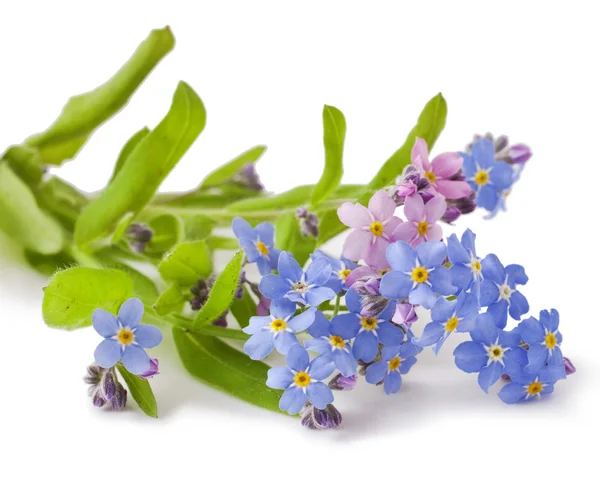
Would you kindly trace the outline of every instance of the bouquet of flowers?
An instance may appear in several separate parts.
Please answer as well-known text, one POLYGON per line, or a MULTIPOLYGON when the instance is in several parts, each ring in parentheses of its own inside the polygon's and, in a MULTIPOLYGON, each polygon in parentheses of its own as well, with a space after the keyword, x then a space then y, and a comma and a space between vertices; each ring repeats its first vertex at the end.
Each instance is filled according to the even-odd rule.
POLYGON ((486 393, 500 380, 499 398, 510 404, 546 395, 575 368, 562 354, 558 312, 552 309, 524 319, 531 309, 521 289, 529 281, 523 265, 502 263, 495 254, 478 254, 475 234, 467 229, 460 238, 443 232, 459 218, 481 208, 490 219, 506 208, 507 198, 532 155, 526 144, 511 145, 506 137, 476 136, 463 151, 429 155, 446 122, 447 104, 440 93, 428 101, 402 146, 388 158, 368 184, 341 185, 346 121, 340 109, 326 105, 323 110, 324 170, 315 185, 300 186, 280 194, 266 193, 254 166, 267 148, 257 145, 212 172, 192 192, 158 193, 160 184, 203 130, 207 116, 201 99, 184 81, 177 86, 169 112, 156 127, 135 132, 117 156, 112 177, 101 193, 87 194, 47 170, 75 157, 92 133, 125 105, 142 81, 175 44, 169 28, 153 31, 123 67, 108 81, 93 91, 71 98, 56 121, 45 131, 5 150, 0 161, 0 228, 21 245, 30 266, 50 276, 41 308, 46 325, 68 331, 91 326, 100 336, 85 380, 94 406, 122 409, 130 396, 148 416, 158 417, 157 402, 150 383, 159 372, 159 362, 145 351, 160 345, 165 333, 171 334, 183 366, 201 382, 268 410, 301 416, 301 424, 312 429, 336 428, 343 420, 334 404, 334 392, 351 391, 360 377, 391 395, 401 390, 403 378, 428 346, 436 355, 444 344, 451 346, 456 332, 469 337, 454 348, 455 364, 461 371, 476 374, 479 387, 486 393), (349 228, 341 255, 331 255, 319 248, 349 228), (215 268, 214 254, 229 251, 230 259, 224 268, 215 268), (274 352, 281 355, 283 366, 271 367, 262 361, 274 352), (428 322, 420 334, 411 327, 420 317, 428 322))

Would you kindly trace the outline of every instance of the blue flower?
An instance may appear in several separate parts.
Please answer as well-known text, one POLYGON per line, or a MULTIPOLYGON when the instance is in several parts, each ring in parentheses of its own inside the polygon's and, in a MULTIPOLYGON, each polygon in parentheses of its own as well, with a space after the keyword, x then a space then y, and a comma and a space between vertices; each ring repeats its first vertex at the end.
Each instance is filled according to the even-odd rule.
POLYGON ((488 311, 494 318, 496 325, 500 328, 505 328, 507 321, 507 310, 513 319, 518 320, 521 316, 529 311, 529 304, 521 292, 515 290, 517 284, 522 285, 527 284, 528 278, 523 267, 519 265, 509 265, 505 268, 500 262, 496 255, 490 253, 481 262, 484 280, 481 285, 480 305, 483 307, 488 307, 488 311))
POLYGON ((503 373, 518 374, 526 363, 526 352, 519 346, 521 339, 519 332, 515 330, 508 332, 501 330, 495 325, 493 317, 486 312, 477 317, 476 326, 470 333, 472 341, 462 342, 454 351, 455 362, 457 367, 467 373, 478 373, 478 383, 482 390, 487 393, 489 388, 496 383, 503 373))
POLYGON ((152 348, 160 344, 162 340, 162 333, 156 326, 140 324, 144 311, 144 305, 138 298, 132 298, 125 301, 121 306, 117 317, 103 309, 97 309, 92 313, 92 326, 104 339, 97 347, 94 354, 95 361, 101 367, 107 369, 117 364, 120 359, 129 372, 137 375, 142 374, 150 370, 152 363, 144 348, 152 348))
POLYGON ((499 393, 499 397, 507 404, 513 404, 518 402, 525 401, 535 397, 540 397, 552 393, 554 389, 554 385, 560 378, 560 370, 555 366, 547 366, 538 373, 533 374, 525 372, 514 374, 510 374, 511 382, 503 387, 499 393))
POLYGON ((434 353, 437 355, 443 344, 450 335, 454 332, 466 332, 470 331, 474 328, 479 309, 475 295, 463 291, 459 295, 457 299, 453 301, 448 301, 444 297, 440 297, 432 308, 431 315, 432 321, 426 325, 420 338, 412 340, 415 344, 424 347, 435 344, 434 353))
POLYGON ((272 224, 265 222, 258 225, 253 229, 245 219, 238 217, 234 217, 232 224, 232 229, 241 246, 245 253, 246 257, 250 263, 256 262, 261 275, 265 275, 270 274, 272 270, 276 269, 278 259, 281 251, 274 249, 274 228, 272 224))
POLYGON ((460 290, 471 290, 479 300, 481 282, 483 278, 481 270, 481 260, 477 256, 475 245, 475 235, 469 228, 463 233, 460 243, 455 233, 448 237, 448 255, 449 259, 452 264, 450 270, 452 278, 452 284, 460 290))
POLYGON ((278 266, 279 275, 271 274, 264 276, 259 285, 259 289, 264 296, 272 300, 285 298, 305 305, 316 306, 335 297, 335 292, 330 288, 324 287, 331 275, 331 267, 327 260, 322 258, 311 262, 305 273, 290 253, 282 252, 279 257, 278 266))
POLYGON ((330 322, 321 312, 317 312, 314 323, 309 327, 308 331, 314 338, 303 343, 308 350, 312 350, 324 355, 329 355, 334 362, 340 373, 345 377, 353 376, 357 370, 357 361, 353 353, 349 342, 355 335, 354 329, 352 325, 335 325, 335 323, 342 315, 335 316, 330 322), (335 334, 334 328, 339 332, 335 334))
POLYGON ((443 265, 446 255, 446 246, 443 242, 435 241, 429 241, 421 244, 414 250, 410 245, 403 241, 399 241, 387 246, 386 256, 392 270, 383 276, 380 286, 380 292, 384 297, 392 299, 400 299, 408 297, 409 303, 422 306, 427 309, 431 309, 437 300, 437 294, 444 295, 452 295, 455 289, 451 282, 451 271, 443 265))
POLYGON ((262 360, 276 348, 278 352, 284 355, 288 353, 289 349, 299 342, 294 334, 305 330, 314 322, 316 309, 309 308, 295 317, 296 304, 288 300, 277 300, 272 302, 270 308, 271 316, 251 316, 249 325, 242 329, 247 334, 252 335, 244 345, 244 352, 254 360, 262 360))
POLYGON ((366 381, 371 384, 376 384, 383 381, 385 394, 391 394, 396 393, 400 390, 402 382, 401 375, 408 373, 410 369, 416 362, 416 356, 422 349, 408 341, 398 346, 386 346, 382 351, 381 355, 382 359, 368 366, 366 372, 366 381))
POLYGON ((308 399, 317 409, 323 409, 334 401, 334 397, 330 388, 322 381, 331 375, 335 368, 334 363, 328 355, 320 355, 310 362, 308 352, 299 344, 292 347, 289 351, 286 359, 288 367, 271 368, 268 372, 267 386, 276 389, 285 389, 279 403, 280 409, 291 414, 298 414, 308 399))
POLYGON ((331 288, 336 294, 338 294, 343 291, 347 291, 349 288, 346 283, 346 279, 351 272, 353 270, 359 266, 356 263, 342 256, 340 259, 333 258, 320 250, 316 250, 311 256, 312 261, 322 258, 327 260, 332 269, 332 273, 328 281, 324 286, 331 288))
POLYGON ((552 366, 557 366, 562 369, 565 377, 563 356, 560 346, 562 340, 562 336, 558 329, 559 323, 559 314, 554 308, 549 312, 546 310, 540 312, 540 317, 539 321, 533 317, 523 320, 518 327, 523 341, 530 346, 527 352, 528 365, 526 371, 530 373, 535 373, 540 371, 545 365, 552 366))
POLYGON ((360 297, 354 288, 351 288, 346 295, 346 304, 350 313, 340 314, 332 320, 330 329, 332 334, 351 338, 355 337, 353 345, 353 352, 355 357, 365 362, 371 362, 377 355, 379 342, 385 345, 400 345, 404 338, 404 334, 400 328, 389 322, 395 311, 395 305, 392 301, 378 316, 361 316, 360 297))
POLYGON ((463 169, 468 182, 471 187, 476 193, 476 205, 484 208, 489 211, 493 211, 497 206, 502 191, 509 188, 513 183, 513 170, 510 165, 502 161, 496 161, 494 145, 491 141, 484 139, 480 139, 473 144, 471 150, 471 154, 459 153, 463 158, 463 169))

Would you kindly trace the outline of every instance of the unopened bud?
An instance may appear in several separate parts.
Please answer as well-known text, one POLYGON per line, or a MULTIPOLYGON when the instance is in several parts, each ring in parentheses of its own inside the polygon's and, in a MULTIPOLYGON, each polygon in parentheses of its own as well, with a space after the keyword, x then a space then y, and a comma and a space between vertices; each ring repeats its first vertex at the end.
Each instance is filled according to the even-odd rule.
POLYGON ((353 375, 348 377, 344 377, 343 375, 338 373, 328 384, 329 388, 333 390, 348 391, 354 389, 357 381, 357 375, 353 375))
POLYGON ((311 404, 307 403, 301 411, 301 424, 305 427, 318 430, 333 429, 338 428, 342 422, 342 417, 338 410, 331 404, 327 405, 325 409, 321 410, 316 408, 311 404))

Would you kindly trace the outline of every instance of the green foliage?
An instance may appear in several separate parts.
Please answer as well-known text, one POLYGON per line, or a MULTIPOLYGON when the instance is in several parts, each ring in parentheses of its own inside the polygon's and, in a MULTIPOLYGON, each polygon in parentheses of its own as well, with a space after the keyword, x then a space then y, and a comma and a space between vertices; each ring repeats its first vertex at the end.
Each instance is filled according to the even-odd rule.
POLYGON ((184 231, 182 221, 178 217, 171 214, 163 214, 153 218, 148 221, 149 228, 153 231, 153 235, 150 241, 146 246, 145 252, 151 254, 156 254, 161 255, 179 243, 183 238, 184 231))
POLYGON ((164 280, 176 283, 181 286, 186 287, 191 287, 200 279, 205 279, 209 277, 212 271, 212 264, 211 255, 205 241, 193 241, 179 244, 174 249, 158 266, 159 272, 164 280))
POLYGON ((160 316, 164 316, 173 313, 178 313, 183 310, 186 300, 183 295, 182 290, 178 285, 174 284, 166 289, 159 297, 154 306, 156 313, 160 316))
POLYGON ((142 411, 150 417, 157 418, 158 414, 157 403, 155 397, 148 380, 131 373, 123 366, 119 364, 116 367, 123 378, 130 392, 131 397, 134 399, 142 411))
POLYGON ((74 97, 69 100, 57 120, 44 132, 33 136, 26 140, 26 145, 37 149, 44 164, 58 165, 74 156, 85 143, 95 129, 121 109, 156 65, 174 47, 174 39, 170 30, 167 26, 166 28, 152 31, 146 40, 142 42, 127 63, 108 81, 94 90, 74 97))
POLYGON ((276 236, 275 246, 283 251, 288 251, 292 253, 301 266, 306 262, 309 256, 316 248, 317 239, 311 236, 303 236, 299 221, 294 212, 285 212, 277 218, 275 226, 275 238, 276 236))
POLYGON ((343 150, 346 132, 346 122, 343 113, 334 107, 325 105, 323 112, 323 121, 324 133, 323 137, 325 152, 325 166, 321 178, 316 186, 312 195, 312 206, 314 206, 327 197, 331 192, 335 190, 340 183, 343 173, 343 150))
POLYGON ((200 188, 203 188, 219 186, 233 177, 241 168, 250 163, 254 163, 263 155, 267 148, 265 145, 259 145, 248 150, 232 160, 228 162, 209 174, 200 184, 200 188))
POLYGON ((268 388, 265 384, 269 367, 260 361, 254 361, 244 354, 232 348, 217 338, 195 334, 178 328, 173 328, 173 335, 177 350, 184 366, 190 374, 204 383, 210 385, 239 399, 274 412, 280 412, 278 404, 282 392, 268 388))
POLYGON ((56 221, 40 209, 31 190, 10 168, 6 162, 0 162, 0 229, 7 233, 14 240, 29 250, 42 254, 54 254, 60 252, 64 245, 63 231, 56 221))
POLYGON ((231 312, 240 326, 242 328, 246 327, 249 323, 250 318, 257 315, 257 305, 254 301, 247 288, 245 288, 242 298, 233 300, 230 307, 231 312))
POLYGON ((180 82, 174 96, 171 108, 161 123, 137 144, 113 180, 104 190, 99 197, 94 200, 84 209, 77 222, 74 235, 75 243, 80 246, 88 245, 113 230, 120 219, 128 212, 138 213, 150 201, 160 184, 184 154, 204 128, 206 120, 206 113, 201 100, 187 84, 180 82))
POLYGON ((134 295, 134 285, 130 276, 123 271, 112 269, 98 269, 83 267, 73 267, 57 273, 50 281, 44 292, 42 311, 44 320, 48 326, 71 330, 91 325, 91 319, 93 311, 98 308, 102 308, 112 313, 116 314, 122 303, 134 295))
POLYGON ((26 146, 16 145, 8 148, 1 158, 7 162, 16 175, 29 185, 36 185, 41 181, 44 173, 41 158, 37 150, 26 146))
POLYGON ((119 155, 112 174, 110 181, 114 180, 114 179, 123 166, 125 162, 131 153, 141 140, 145 138, 150 132, 150 131, 146 126, 139 131, 134 134, 126 143, 123 147, 119 155))

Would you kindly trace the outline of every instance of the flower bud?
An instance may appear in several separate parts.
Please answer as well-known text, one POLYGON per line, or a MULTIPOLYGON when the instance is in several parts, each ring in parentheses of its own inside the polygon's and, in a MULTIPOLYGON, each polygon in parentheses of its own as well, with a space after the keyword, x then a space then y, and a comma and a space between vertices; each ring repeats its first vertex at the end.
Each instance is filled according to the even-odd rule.
POLYGON ((397 324, 404 325, 403 324, 408 326, 413 323, 418 319, 415 309, 415 305, 407 303, 398 303, 396 306, 396 310, 394 315, 391 321, 397 324))
POLYGON ((308 237, 306 236, 318 237, 319 233, 319 221, 316 215, 307 211, 307 209, 301 207, 296 210, 296 217, 300 222, 301 231, 304 237, 308 237))
POLYGON ((130 248, 135 252, 140 253, 144 252, 146 246, 151 240, 153 235, 153 231, 147 226, 143 224, 138 223, 134 223, 129 225, 126 232, 127 237, 129 241, 130 248))
POLYGON ((106 401, 100 394, 100 392, 96 392, 93 396, 92 398, 92 402, 94 406, 99 408, 103 407, 106 403, 106 401))
POLYGON ((348 377, 344 377, 343 375, 338 373, 328 384, 329 388, 333 390, 348 391, 354 389, 357 381, 357 375, 353 375, 348 377))
POLYGON ((461 212, 458 208, 453 206, 449 206, 441 218, 442 221, 447 223, 450 224, 454 222, 459 218, 462 213, 461 212))
POLYGON ((531 158, 532 154, 531 149, 527 145, 523 144, 518 144, 510 147, 508 151, 508 155, 512 163, 517 164, 521 164, 527 162, 531 158))
POLYGON ((116 391, 116 386, 114 378, 111 370, 107 370, 104 374, 101 382, 100 389, 103 397, 106 401, 110 401, 113 398, 116 391))
POLYGON ((212 322, 212 325, 217 326, 224 328, 228 327, 228 323, 226 317, 227 317, 228 311, 225 311, 222 315, 212 322))
POLYGON ((159 374, 159 363, 158 359, 154 358, 150 358, 150 368, 145 372, 139 375, 139 377, 146 379, 153 377, 155 375, 159 374))
POLYGON ((565 357, 563 357, 563 360, 565 365, 565 369, 566 375, 570 375, 576 372, 576 368, 575 367, 569 358, 565 357))
POLYGON ((231 181, 238 184, 250 189, 258 191, 263 191, 264 187, 253 163, 250 163, 245 165, 232 177, 231 181))
POLYGON ((318 430, 333 429, 338 428, 342 422, 342 417, 338 410, 331 404, 327 405, 325 409, 321 410, 317 409, 311 404, 307 403, 301 411, 301 424, 305 427, 318 430))
POLYGON ((121 384, 117 382, 114 395, 110 402, 114 410, 118 410, 122 409, 126 406, 127 398, 127 392, 121 384))

